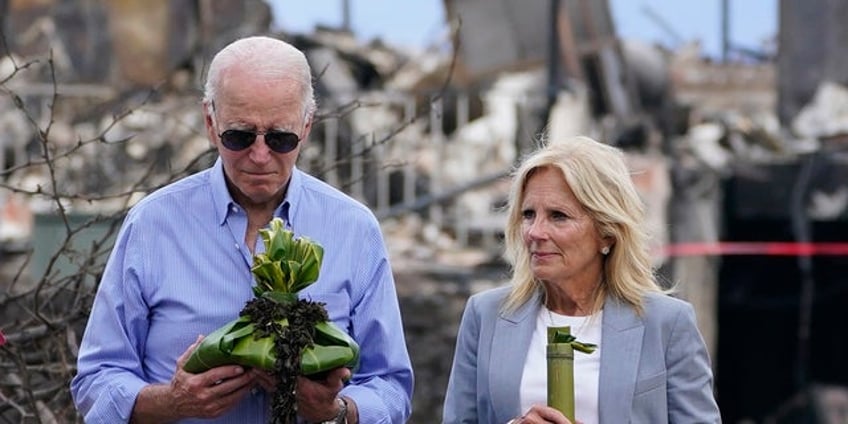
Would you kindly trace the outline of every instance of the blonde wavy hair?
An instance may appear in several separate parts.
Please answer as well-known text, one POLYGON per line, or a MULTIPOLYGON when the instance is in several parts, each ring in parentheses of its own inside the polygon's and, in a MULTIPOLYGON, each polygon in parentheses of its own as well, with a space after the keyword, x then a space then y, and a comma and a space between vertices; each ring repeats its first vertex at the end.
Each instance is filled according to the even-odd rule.
POLYGON ((511 289, 502 308, 509 312, 529 301, 538 290, 544 300, 545 286, 535 279, 530 268, 530 256, 522 234, 522 207, 527 180, 540 168, 552 167, 560 170, 573 193, 592 219, 602 238, 611 238, 614 242, 604 262, 602 283, 596 293, 592 312, 599 310, 608 295, 632 306, 640 315, 643 310, 643 296, 649 292, 663 292, 654 275, 646 230, 644 204, 634 185, 621 150, 584 136, 560 140, 551 140, 524 159, 514 172, 507 210, 508 214, 505 232, 505 245, 504 258, 512 266, 511 289))

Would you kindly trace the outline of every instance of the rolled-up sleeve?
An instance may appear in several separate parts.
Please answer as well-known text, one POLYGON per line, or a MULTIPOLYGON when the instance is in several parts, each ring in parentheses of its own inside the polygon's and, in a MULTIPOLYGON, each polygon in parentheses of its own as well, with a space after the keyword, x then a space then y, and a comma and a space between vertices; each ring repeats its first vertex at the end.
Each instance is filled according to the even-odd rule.
POLYGON ((365 284, 356 284, 353 298, 357 300, 352 309, 351 320, 353 336, 360 345, 360 365, 349 386, 343 389, 343 394, 355 400, 359 413, 359 420, 363 423, 405 423, 411 415, 411 402, 413 387, 413 373, 406 345, 395 285, 379 227, 372 225, 363 233, 363 246, 371 246, 361 253, 363 259, 354 277, 365 284))
POLYGON ((87 423, 109 423, 128 422, 138 393, 147 383, 142 377, 140 354, 147 330, 147 311, 139 285, 139 274, 143 268, 143 258, 140 253, 138 236, 133 234, 132 225, 125 225, 121 231, 106 266, 99 286, 80 348, 77 364, 77 373, 71 382, 71 393, 76 407, 87 423))

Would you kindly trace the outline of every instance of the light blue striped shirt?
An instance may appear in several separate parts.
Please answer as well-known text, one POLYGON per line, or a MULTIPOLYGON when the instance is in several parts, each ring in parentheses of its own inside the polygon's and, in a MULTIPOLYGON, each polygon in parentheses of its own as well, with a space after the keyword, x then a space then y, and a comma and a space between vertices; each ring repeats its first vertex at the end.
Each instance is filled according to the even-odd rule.
MULTIPOLYGON (((168 382, 173 376, 177 359, 200 334, 207 334, 234 319, 252 296, 251 253, 244 243, 248 217, 227 191, 220 158, 211 168, 188 177, 152 193, 132 208, 123 223, 99 286, 79 352, 77 374, 71 382, 72 398, 88 424, 128 422, 138 392, 147 384, 168 382)), ((324 246, 325 252, 319 280, 302 291, 300 296, 324 303, 333 322, 350 333, 361 346, 361 364, 342 393, 356 401, 362 423, 403 423, 410 417, 413 376, 405 341, 394 282, 379 224, 368 208, 314 177, 294 169, 285 199, 275 213, 289 224, 296 236, 306 236, 324 246)), ((270 397, 262 391, 247 396, 237 407, 217 420, 185 420, 180 422, 259 424, 267 423, 270 397)), ((265 251, 260 237, 257 241, 256 252, 265 251)))

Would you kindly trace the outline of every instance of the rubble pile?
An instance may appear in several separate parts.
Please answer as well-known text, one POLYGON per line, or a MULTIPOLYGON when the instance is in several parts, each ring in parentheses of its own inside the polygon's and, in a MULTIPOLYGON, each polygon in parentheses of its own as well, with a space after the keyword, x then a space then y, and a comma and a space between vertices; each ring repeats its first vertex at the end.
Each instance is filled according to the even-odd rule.
MULTIPOLYGON (((721 182, 740 173, 755 174, 759 166, 794 162, 816 152, 831 152, 830 161, 844 165, 848 125, 848 88, 835 81, 822 82, 812 99, 789 125, 778 120, 775 63, 719 63, 703 58, 696 44, 673 51, 626 41, 618 50, 612 32, 584 35, 560 53, 569 77, 552 92, 538 33, 494 35, 524 37, 493 56, 480 51, 434 48, 414 53, 379 40, 362 43, 350 32, 318 27, 311 35, 268 32, 269 10, 263 1, 150 2, 100 2, 87 13, 52 2, 12 2, 6 34, 19 34, 0 58, 0 327, 8 338, 5 348, 49 352, 28 361, 45 365, 27 378, 39 394, 37 411, 26 404, 21 368, 0 369, 0 388, 19 408, 0 406, 0 418, 17 417, 21 410, 41 414, 41 422, 72 417, 65 381, 72 374, 75 343, 84 322, 93 284, 108 250, 108 236, 128 207, 155 188, 207 166, 215 159, 205 135, 200 101, 205 57, 237 35, 265 33, 286 39, 305 51, 314 71, 319 104, 317 121, 298 166, 364 201, 381 220, 394 266, 417 382, 413 422, 438 422, 458 319, 468 294, 506 282, 507 269, 499 257, 509 173, 516 160, 540 142, 543 129, 552 139, 582 133, 624 148, 646 202, 656 250, 655 264, 673 281, 686 281, 680 291, 695 305, 707 344, 715 354, 717 269, 710 257, 672 258, 662 248, 677 241, 718 242, 721 238, 721 182), (74 293, 69 303, 51 303, 57 293, 74 293), (138 32, 152 16, 162 28, 138 32), (52 245, 41 240, 48 232, 57 238, 52 245), (87 229, 98 233, 96 240, 84 237, 87 229), (35 312, 27 301, 50 309, 35 312), (45 217, 54 217, 54 227, 45 227, 45 217)), ((814 190, 807 205, 812 217, 831 219, 848 216, 848 187, 838 183, 814 190)), ((461 39, 473 45, 490 27, 466 27, 461 39)), ((514 13, 533 13, 536 5, 514 13)))

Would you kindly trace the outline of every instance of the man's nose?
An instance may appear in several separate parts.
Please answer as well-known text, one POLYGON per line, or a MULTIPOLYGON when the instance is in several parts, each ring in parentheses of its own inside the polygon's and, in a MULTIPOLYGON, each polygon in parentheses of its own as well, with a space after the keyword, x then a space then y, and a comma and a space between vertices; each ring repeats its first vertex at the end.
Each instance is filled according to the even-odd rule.
POLYGON ((272 152, 270 148, 266 143, 264 134, 256 134, 256 140, 249 147, 250 151, 250 155, 251 159, 257 162, 264 162, 270 159, 272 152))

